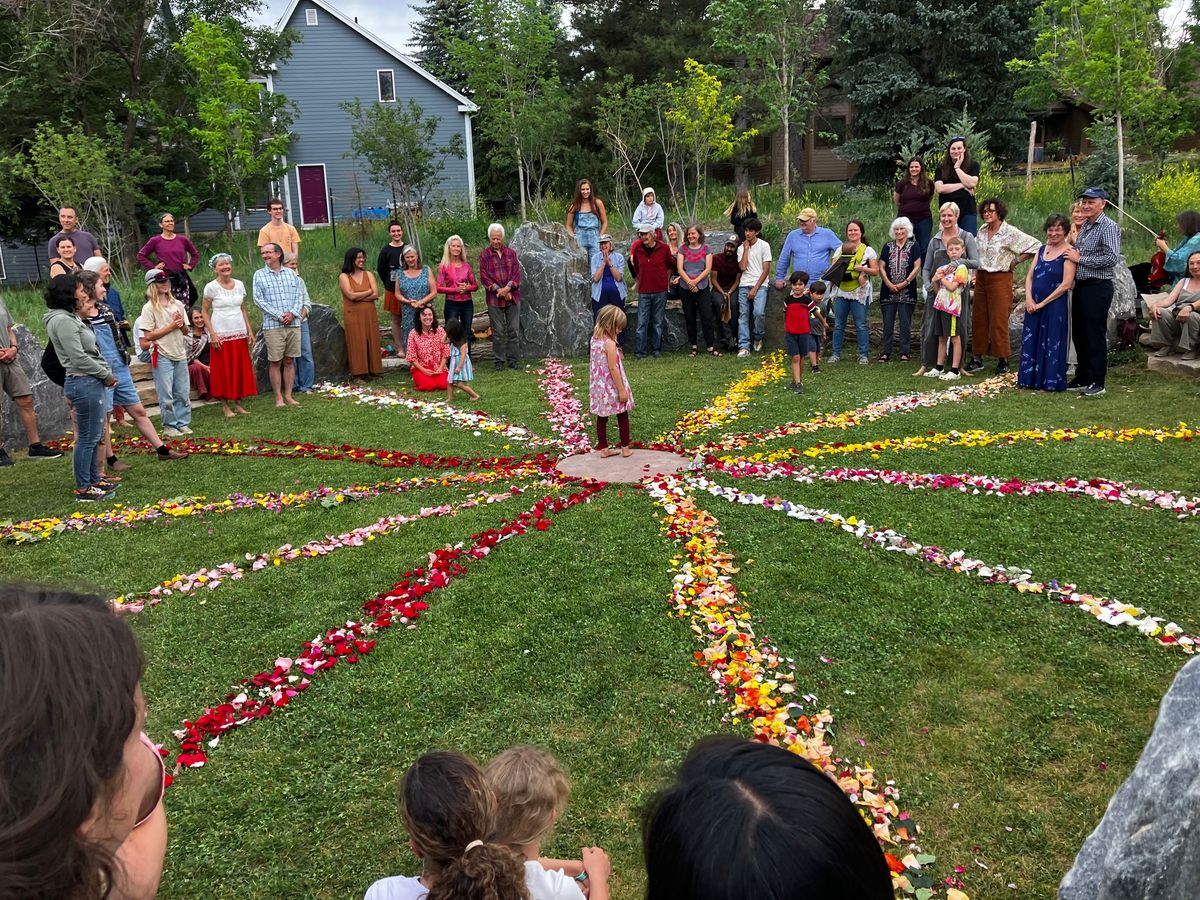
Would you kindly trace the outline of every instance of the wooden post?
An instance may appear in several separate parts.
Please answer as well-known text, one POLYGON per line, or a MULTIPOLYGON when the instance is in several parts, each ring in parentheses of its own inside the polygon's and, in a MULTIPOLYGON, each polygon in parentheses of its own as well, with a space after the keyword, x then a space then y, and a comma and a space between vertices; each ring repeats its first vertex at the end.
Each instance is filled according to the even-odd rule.
POLYGON ((1037 125, 1036 121, 1030 122, 1030 131, 1027 155, 1027 166, 1026 185, 1027 191, 1032 185, 1032 169, 1034 160, 1036 137, 1037 125))

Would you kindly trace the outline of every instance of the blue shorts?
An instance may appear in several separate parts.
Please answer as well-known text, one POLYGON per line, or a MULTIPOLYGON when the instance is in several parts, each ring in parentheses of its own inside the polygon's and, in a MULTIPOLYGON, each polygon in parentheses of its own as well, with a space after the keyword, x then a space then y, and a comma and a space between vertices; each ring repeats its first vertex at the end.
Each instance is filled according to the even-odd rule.
POLYGON ((787 354, 790 356, 802 356, 812 351, 812 345, 810 340, 811 334, 807 333, 800 334, 786 333, 785 337, 786 341, 787 354))
POLYGON ((131 376, 128 366, 114 367, 113 372, 116 379, 116 384, 106 390, 106 410, 110 411, 115 404, 127 407, 140 403, 141 401, 131 376))

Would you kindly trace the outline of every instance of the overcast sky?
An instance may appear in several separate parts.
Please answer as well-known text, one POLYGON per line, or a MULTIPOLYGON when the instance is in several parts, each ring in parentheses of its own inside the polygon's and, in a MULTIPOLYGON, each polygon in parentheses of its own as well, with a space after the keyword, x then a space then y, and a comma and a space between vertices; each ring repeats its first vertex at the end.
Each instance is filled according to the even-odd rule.
MULTIPOLYGON (((402 52, 410 52, 408 43, 411 33, 411 25, 416 16, 409 1, 398 0, 385 4, 363 0, 335 0, 332 5, 349 17, 358 17, 359 24, 402 52)), ((1181 28, 1185 18, 1189 0, 1171 0, 1163 15, 1164 21, 1175 33, 1181 28)), ((259 18, 264 22, 275 23, 288 5, 288 0, 266 0, 259 18)))

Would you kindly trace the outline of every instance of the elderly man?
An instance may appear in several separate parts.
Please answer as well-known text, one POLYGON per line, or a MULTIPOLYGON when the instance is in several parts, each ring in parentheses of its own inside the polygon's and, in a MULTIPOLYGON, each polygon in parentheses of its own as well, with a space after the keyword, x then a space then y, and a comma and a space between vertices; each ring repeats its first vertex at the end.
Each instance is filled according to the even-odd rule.
POLYGON ((270 243, 275 243, 282 247, 284 252, 298 256, 299 246, 301 239, 295 227, 284 220, 284 203, 278 198, 271 198, 268 202, 268 211, 270 215, 270 221, 261 228, 258 235, 257 245, 261 248, 270 243))
POLYGON ((94 236, 85 230, 79 228, 76 210, 69 206, 63 206, 58 211, 60 231, 50 238, 47 245, 47 257, 51 263, 60 258, 57 249, 58 243, 62 238, 67 237, 74 241, 76 249, 75 260, 80 266, 89 258, 100 255, 98 244, 94 236))
POLYGON ((479 263, 480 280, 485 290, 489 319, 493 335, 493 346, 496 370, 502 370, 506 364, 511 369, 517 369, 519 357, 519 313, 521 269, 516 253, 505 244, 505 230, 500 223, 492 223, 488 229, 489 246, 482 252, 479 263))
POLYGON ((1085 218, 1073 247, 1065 252, 1065 256, 1077 264, 1075 284, 1072 300, 1072 334, 1077 356, 1076 376, 1067 385, 1068 390, 1076 390, 1081 396, 1094 397, 1104 396, 1107 365, 1107 319, 1113 296, 1115 267, 1120 260, 1121 240, 1118 224, 1103 214, 1108 201, 1107 192, 1102 188, 1090 186, 1079 195, 1080 208, 1085 218))
POLYGON ((253 300, 262 312, 262 331, 269 361, 269 378, 278 407, 301 405, 292 398, 295 360, 301 354, 301 327, 303 304, 300 280, 296 272, 283 266, 283 249, 276 243, 267 243, 260 252, 265 266, 256 271, 253 277, 253 300))
POLYGON ((637 359, 644 359, 649 349, 656 358, 661 356, 667 296, 670 277, 675 271, 675 258, 668 246, 659 240, 652 224, 647 222, 637 226, 640 238, 631 249, 629 264, 636 280, 638 292, 638 313, 636 329, 635 354, 637 359))
POLYGON ((799 212, 800 227, 788 233, 781 251, 776 269, 775 288, 783 290, 789 270, 809 273, 809 286, 819 279, 829 266, 834 252, 841 249, 842 241, 831 229, 818 225, 817 211, 807 206, 799 212))

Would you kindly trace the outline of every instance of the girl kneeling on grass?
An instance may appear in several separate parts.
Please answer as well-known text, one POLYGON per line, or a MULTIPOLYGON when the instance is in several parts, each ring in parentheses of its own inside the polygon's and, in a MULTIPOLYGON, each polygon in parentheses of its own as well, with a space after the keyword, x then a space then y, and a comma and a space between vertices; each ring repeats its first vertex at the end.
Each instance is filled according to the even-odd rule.
POLYGON ((473 380, 473 368, 469 353, 468 335, 460 319, 452 318, 445 322, 445 340, 450 349, 447 390, 447 402, 453 402, 455 386, 460 388, 474 401, 478 401, 481 397, 468 383, 473 380))
POLYGON ((495 828, 496 800, 479 767, 469 758, 457 752, 437 751, 424 754, 407 771, 400 787, 401 811, 412 851, 423 861, 422 873, 419 877, 395 876, 378 880, 366 891, 365 900, 530 900, 521 856, 509 848, 486 840, 495 828))
POLYGON ((628 411, 635 406, 624 369, 621 351, 617 344, 617 337, 627 324, 626 315, 619 307, 605 306, 599 312, 590 345, 590 407, 597 424, 597 449, 602 459, 610 456, 607 438, 608 417, 617 415, 620 438, 621 455, 627 457, 631 455, 628 411))

